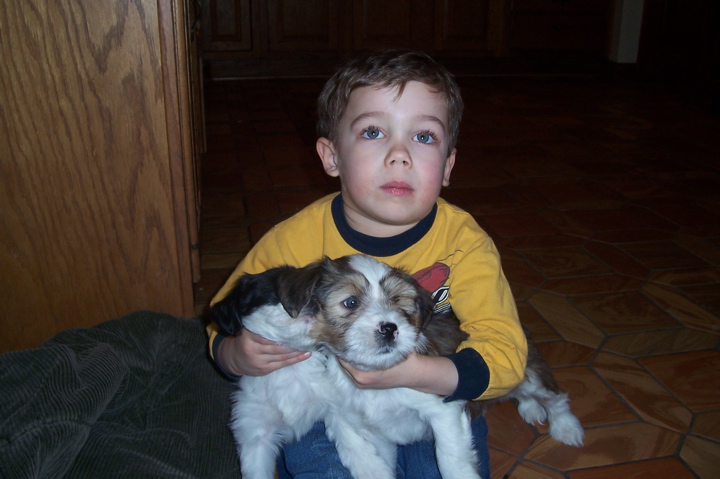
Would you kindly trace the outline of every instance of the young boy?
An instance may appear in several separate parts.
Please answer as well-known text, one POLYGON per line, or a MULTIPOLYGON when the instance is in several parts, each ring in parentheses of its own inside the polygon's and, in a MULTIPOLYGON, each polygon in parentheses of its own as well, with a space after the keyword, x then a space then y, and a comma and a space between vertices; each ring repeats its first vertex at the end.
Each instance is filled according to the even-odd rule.
MULTIPOLYGON (((496 398, 507 393, 523 379, 527 348, 510 288, 502 272, 499 255, 491 239, 468 214, 439 198, 441 186, 448 186, 456 154, 455 149, 463 105, 458 86, 445 69, 423 53, 387 51, 349 62, 327 82, 318 100, 318 130, 317 151, 327 174, 341 180, 341 193, 322 198, 268 232, 245 257, 212 303, 224 297, 240 275, 261 272, 278 265, 304 266, 325 256, 333 258, 360 252, 410 272, 436 299, 436 310, 452 307, 470 338, 461 345, 457 353, 443 357, 431 357, 414 354, 395 367, 382 371, 361 371, 342 364, 359 388, 384 388, 405 387, 445 396, 447 401, 496 398)), ((231 376, 267 374, 308 358, 311 353, 289 350, 246 331, 234 337, 223 337, 212 324, 208 327, 212 355, 221 369, 231 376)), ((350 477, 348 471, 341 465, 333 444, 326 438, 322 424, 317 424, 306 436, 295 443, 285 445, 278 467, 281 478, 350 477)), ((398 478, 439 478, 431 440, 398 448, 398 478)), ((472 422, 483 477, 489 477, 486 422, 481 417, 472 422)))

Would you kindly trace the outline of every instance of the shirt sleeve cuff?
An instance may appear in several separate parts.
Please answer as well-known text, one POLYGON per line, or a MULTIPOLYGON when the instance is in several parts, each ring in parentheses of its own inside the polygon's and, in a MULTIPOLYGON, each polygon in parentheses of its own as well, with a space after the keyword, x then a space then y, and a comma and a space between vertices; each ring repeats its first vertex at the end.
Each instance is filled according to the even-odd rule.
POLYGON ((214 363, 219 372, 228 379, 236 381, 240 379, 241 376, 237 376, 230 374, 221 367, 217 360, 217 355, 219 346, 222 341, 228 337, 228 336, 220 332, 218 332, 215 337, 212 344, 212 348, 211 355, 214 363))
POLYGON ((483 394, 489 385, 490 374, 489 369, 483 357, 475 350, 471 348, 467 348, 455 353, 443 356, 454 362, 458 372, 458 385, 455 391, 449 396, 444 399, 444 403, 457 400, 472 400, 483 394))

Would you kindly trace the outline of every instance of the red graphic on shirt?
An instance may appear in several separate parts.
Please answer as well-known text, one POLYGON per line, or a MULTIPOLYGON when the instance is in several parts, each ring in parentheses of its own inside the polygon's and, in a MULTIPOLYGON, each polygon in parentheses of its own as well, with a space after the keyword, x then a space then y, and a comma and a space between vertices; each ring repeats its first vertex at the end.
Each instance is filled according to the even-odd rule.
POLYGON ((445 284, 449 277, 450 269, 447 265, 440 263, 436 263, 428 267, 423 269, 415 273, 413 277, 423 288, 432 293, 435 304, 436 312, 449 299, 449 289, 445 284))
POLYGON ((438 289, 443 286, 449 277, 450 269, 447 265, 440 263, 436 263, 431 266, 423 269, 413 274, 413 278, 425 289, 431 292, 435 292, 438 289))

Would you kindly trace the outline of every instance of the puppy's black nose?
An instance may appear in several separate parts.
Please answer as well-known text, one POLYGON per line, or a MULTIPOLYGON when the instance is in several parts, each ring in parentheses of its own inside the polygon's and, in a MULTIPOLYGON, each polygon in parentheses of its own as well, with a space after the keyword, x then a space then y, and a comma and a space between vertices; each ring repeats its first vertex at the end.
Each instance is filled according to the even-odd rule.
POLYGON ((379 331, 383 338, 387 340, 394 340, 397 330, 397 325, 393 323, 382 323, 379 327, 379 331))

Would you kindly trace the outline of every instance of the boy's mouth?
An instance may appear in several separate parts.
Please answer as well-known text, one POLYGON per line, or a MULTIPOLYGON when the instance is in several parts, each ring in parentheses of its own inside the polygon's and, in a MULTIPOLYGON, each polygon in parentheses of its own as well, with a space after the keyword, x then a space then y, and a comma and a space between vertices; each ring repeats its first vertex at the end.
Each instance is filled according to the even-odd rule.
POLYGON ((381 189, 394 196, 402 196, 411 194, 414 190, 409 184, 402 182, 395 181, 391 181, 381 186, 381 189))

